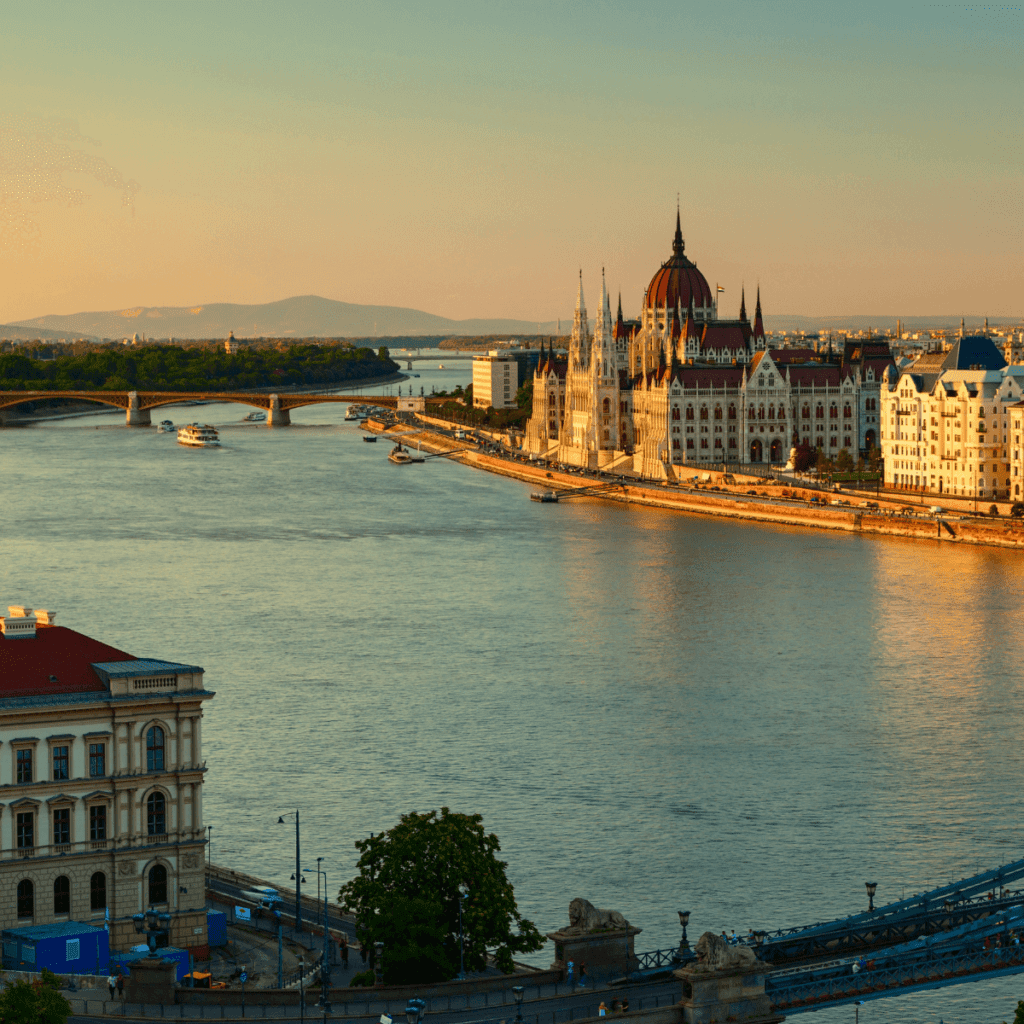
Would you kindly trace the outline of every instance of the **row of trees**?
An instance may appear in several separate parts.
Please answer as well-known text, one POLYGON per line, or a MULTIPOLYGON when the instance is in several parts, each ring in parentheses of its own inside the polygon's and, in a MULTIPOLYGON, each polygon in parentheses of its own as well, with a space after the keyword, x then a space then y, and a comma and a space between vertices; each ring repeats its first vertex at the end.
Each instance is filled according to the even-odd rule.
MULTIPOLYGON (((468 385, 465 389, 458 385, 453 391, 449 401, 444 401, 440 407, 440 416, 469 425, 501 430, 511 427, 525 428, 532 411, 533 384, 532 379, 517 390, 516 408, 498 409, 491 407, 483 409, 473 407, 473 384, 468 385)), ((443 398, 449 397, 447 392, 441 392, 433 396, 443 398)))
POLYGON ((93 348, 86 352, 45 361, 30 359, 20 353, 0 354, 0 390, 164 390, 171 391, 230 390, 284 386, 325 386, 342 382, 389 375, 400 369, 383 346, 379 349, 295 344, 281 350, 266 348, 243 348, 231 356, 222 348, 207 347, 185 348, 174 345, 151 345, 129 349, 119 346, 93 348))

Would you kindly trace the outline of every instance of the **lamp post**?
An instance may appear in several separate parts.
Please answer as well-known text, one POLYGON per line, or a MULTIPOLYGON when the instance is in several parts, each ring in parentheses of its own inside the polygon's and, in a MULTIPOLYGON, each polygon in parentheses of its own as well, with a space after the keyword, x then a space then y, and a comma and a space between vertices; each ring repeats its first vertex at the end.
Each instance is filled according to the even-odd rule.
MULTIPOLYGON (((328 1001, 329 987, 328 944, 327 881, 326 873, 320 869, 319 865, 325 859, 318 856, 316 872, 318 877, 318 904, 319 902, 319 878, 323 875, 324 883, 323 916, 323 949, 321 961, 321 1002, 325 1022, 331 1006, 328 1001)), ((303 869, 307 872, 311 869, 303 869)))
POLYGON ((874 911, 873 901, 877 887, 877 882, 866 882, 865 885, 869 901, 869 913, 874 911))
POLYGON ((299 957, 299 971, 300 977, 299 982, 300 1024, 304 1024, 304 965, 304 957, 299 957))
POLYGON ((524 987, 521 985, 513 986, 512 990, 516 1004, 516 1013, 515 1024, 522 1024, 523 1020, 522 1013, 522 1006, 524 995, 524 987))
POLYGON ((381 940, 374 943, 374 963, 373 965, 375 977, 375 987, 383 987, 383 960, 384 944, 381 940))
POLYGON ((417 997, 408 1000, 405 1012, 406 1016, 407 1024, 419 1024, 420 1019, 426 1007, 426 1001, 417 997))
MULTIPOLYGON (((294 811, 295 823, 295 878, 296 884, 295 907, 295 929, 298 933, 302 930, 300 884, 301 877, 300 862, 300 821, 299 810, 294 811)), ((291 812, 285 815, 279 816, 278 823, 285 824, 285 817, 291 817, 291 812)))
POLYGON ((208 842, 209 860, 209 864, 212 869, 212 832, 214 827, 212 824, 207 826, 208 830, 209 837, 208 842))
POLYGON ((156 939, 159 934, 167 931, 171 920, 171 914, 159 912, 152 906, 148 911, 133 915, 132 919, 136 933, 147 935, 147 943, 152 956, 156 956, 156 939))
POLYGON ((691 911, 678 911, 679 922, 682 929, 682 936, 678 952, 683 953, 689 950, 689 945, 686 931, 691 911))

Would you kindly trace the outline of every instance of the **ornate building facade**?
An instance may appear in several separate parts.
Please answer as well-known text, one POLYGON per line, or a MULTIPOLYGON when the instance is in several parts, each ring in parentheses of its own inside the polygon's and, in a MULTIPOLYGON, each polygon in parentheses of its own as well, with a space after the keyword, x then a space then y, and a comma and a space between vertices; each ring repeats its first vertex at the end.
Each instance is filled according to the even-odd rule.
POLYGON ((720 319, 716 298, 700 270, 687 258, 678 215, 671 257, 657 270, 646 291, 639 321, 624 322, 620 303, 614 322, 603 272, 599 309, 591 336, 581 276, 567 358, 550 351, 542 354, 534 379, 533 407, 523 447, 532 454, 568 465, 661 478, 677 477, 696 466, 726 463, 786 463, 792 447, 804 441, 833 455, 844 449, 854 456, 878 445, 879 389, 892 360, 887 342, 849 342, 841 352, 770 348, 764 327, 759 289, 752 323, 742 294, 738 319, 720 319))
POLYGON ((208 943, 205 904, 205 829, 202 818, 202 789, 205 771, 201 747, 202 704, 214 694, 205 689, 201 667, 135 657, 56 623, 53 612, 12 606, 0 620, 0 929, 71 921, 110 928, 110 949, 128 950, 139 941, 131 916, 153 907, 170 915, 167 942, 204 956, 208 943))

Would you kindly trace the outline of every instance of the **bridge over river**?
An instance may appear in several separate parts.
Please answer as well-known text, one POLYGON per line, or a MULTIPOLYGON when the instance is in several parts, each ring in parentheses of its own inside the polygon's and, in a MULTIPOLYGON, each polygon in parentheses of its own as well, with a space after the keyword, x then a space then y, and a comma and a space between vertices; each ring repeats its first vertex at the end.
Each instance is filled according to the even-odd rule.
POLYGON ((127 426, 150 426, 152 410, 159 407, 198 402, 226 402, 242 404, 267 411, 268 426, 285 426, 290 424, 290 410, 310 405, 330 403, 373 405, 395 409, 397 405, 397 397, 382 395, 340 395, 336 393, 300 392, 283 394, 271 393, 198 391, 194 392, 136 391, 51 390, 47 391, 34 391, 0 392, 0 410, 26 403, 55 398, 89 401, 125 410, 127 426))

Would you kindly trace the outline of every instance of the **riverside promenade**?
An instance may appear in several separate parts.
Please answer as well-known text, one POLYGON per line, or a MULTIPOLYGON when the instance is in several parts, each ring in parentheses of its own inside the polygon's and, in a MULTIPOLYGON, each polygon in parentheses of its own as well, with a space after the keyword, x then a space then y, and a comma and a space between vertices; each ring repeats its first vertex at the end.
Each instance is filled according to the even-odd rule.
MULTIPOLYGON (((947 544, 967 544, 1024 550, 1024 521, 1005 518, 991 519, 948 513, 933 515, 923 511, 907 515, 905 500, 870 496, 878 508, 866 507, 869 496, 812 489, 754 476, 694 471, 700 482, 662 483, 561 469, 533 461, 512 449, 504 448, 499 452, 469 450, 436 421, 418 430, 404 425, 392 428, 403 443, 434 453, 449 453, 453 461, 534 485, 541 490, 578 490, 590 484, 612 484, 589 498, 655 507, 695 515, 703 515, 787 527, 800 527, 844 533, 898 537, 947 544), (834 506, 831 501, 845 502, 834 506)), ((389 432, 387 425, 371 419, 367 428, 377 433, 389 432)))

